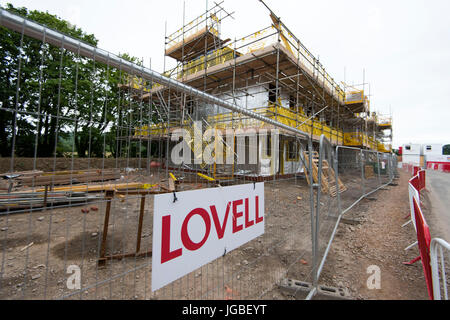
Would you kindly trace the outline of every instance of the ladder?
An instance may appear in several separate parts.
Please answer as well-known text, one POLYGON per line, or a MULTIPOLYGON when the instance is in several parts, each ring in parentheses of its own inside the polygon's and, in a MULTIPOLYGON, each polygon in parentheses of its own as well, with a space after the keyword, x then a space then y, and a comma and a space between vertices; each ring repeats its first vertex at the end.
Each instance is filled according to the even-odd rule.
MULTIPOLYGON (((198 158, 202 157, 202 163, 200 164, 200 168, 207 171, 213 175, 215 180, 226 180, 226 181, 234 179, 234 161, 232 165, 222 164, 220 165, 215 162, 213 164, 209 165, 204 162, 202 155, 209 142, 202 140, 201 146, 201 150, 196 150, 196 146, 194 143, 195 126, 194 121, 191 116, 187 114, 190 125, 187 130, 190 134, 191 140, 187 142, 189 148, 194 152, 194 156, 196 153, 198 158)), ((221 136, 215 136, 216 143, 223 143, 224 153, 233 153, 235 159, 237 155, 234 149, 234 146, 230 146, 221 136)), ((202 119, 202 124, 209 129, 214 127, 204 119, 202 119)), ((216 156, 215 151, 214 149, 213 155, 216 156)), ((203 136, 203 130, 202 132, 202 138, 203 136)))
MULTIPOLYGON (((327 160, 322 160, 322 178, 321 189, 323 193, 328 194, 334 198, 337 194, 337 189, 334 169, 330 166, 327 160)), ((319 177, 319 156, 318 152, 312 152, 312 174, 314 183, 318 183, 319 177)), ((347 188, 338 177, 339 193, 346 192, 347 188)), ((306 165, 309 164, 309 151, 304 151, 303 153, 306 165)), ((311 183, 309 176, 308 168, 305 166, 305 172, 307 181, 310 186, 311 183)))

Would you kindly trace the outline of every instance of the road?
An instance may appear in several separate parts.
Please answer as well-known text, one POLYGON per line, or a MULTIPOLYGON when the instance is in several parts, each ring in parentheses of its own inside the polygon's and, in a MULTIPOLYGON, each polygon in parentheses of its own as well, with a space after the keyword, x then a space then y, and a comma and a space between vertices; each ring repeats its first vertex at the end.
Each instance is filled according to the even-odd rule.
POLYGON ((426 187, 429 200, 431 215, 430 219, 426 218, 430 228, 432 237, 440 237, 450 243, 450 173, 444 173, 427 169, 426 176, 426 187))

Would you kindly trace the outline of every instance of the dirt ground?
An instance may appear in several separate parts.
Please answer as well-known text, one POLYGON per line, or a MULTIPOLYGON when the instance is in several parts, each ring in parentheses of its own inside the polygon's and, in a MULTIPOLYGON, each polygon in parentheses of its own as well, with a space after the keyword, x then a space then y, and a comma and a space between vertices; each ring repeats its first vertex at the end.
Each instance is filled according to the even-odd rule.
MULTIPOLYGON (((0 299, 216 299, 271 298, 266 295, 279 280, 286 276, 289 268, 300 257, 310 261, 311 247, 310 243, 309 192, 305 181, 292 179, 288 181, 266 182, 266 233, 261 237, 155 292, 151 292, 151 255, 108 261, 104 268, 97 265, 101 242, 106 201, 65 208, 49 208, 45 211, 4 215, 0 217, 0 244, 2 276, 0 280, 0 299), (67 272, 69 265, 81 268, 81 291, 69 289, 66 284, 71 274, 67 272), (82 213, 81 209, 90 209, 89 213, 82 213)), ((140 196, 128 196, 122 199, 117 197, 112 201, 106 254, 132 253, 135 249, 140 202, 140 196)), ((146 202, 142 236, 141 253, 152 249, 153 207, 153 196, 149 196, 146 202)), ((181 191, 201 187, 212 187, 196 181, 182 184, 181 191)), ((308 279, 309 265, 301 265, 302 277, 308 279)), ((140 182, 154 183, 157 179, 140 182)))
POLYGON ((422 191, 422 208, 428 218, 427 221, 431 229, 431 234, 432 238, 441 238, 450 243, 450 213, 448 209, 450 205, 450 174, 448 173, 431 170, 426 170, 426 189, 422 191))
MULTIPOLYGON (((76 158, 72 159, 71 157, 65 158, 60 157, 54 158, 40 158, 35 161, 35 159, 31 157, 27 158, 16 157, 14 160, 14 171, 27 171, 35 169, 47 172, 70 170, 75 170, 97 169, 101 168, 105 169, 126 168, 124 167, 137 168, 146 168, 148 162, 146 158, 117 158, 76 158)), ((10 172, 11 167, 11 158, 4 157, 0 157, 0 172, 3 173, 10 172)))
MULTIPOLYGON (((305 179, 292 179, 285 181, 265 182, 265 234, 244 246, 191 273, 158 291, 151 293, 151 256, 109 261, 105 267, 98 267, 97 260, 100 246, 106 202, 92 203, 81 206, 5 216, 0 216, 0 244, 2 276, 0 280, 0 299, 226 299, 293 299, 277 288, 277 283, 286 278, 311 282, 311 224, 309 206, 309 189, 305 179), (80 267, 82 274, 82 290, 72 290, 67 287, 67 281, 70 275, 66 270, 71 264, 80 267), (81 212, 81 208, 91 208, 87 214, 81 212)), ((347 287, 352 299, 428 299, 421 263, 406 267, 402 262, 412 260, 418 253, 416 248, 405 253, 404 248, 416 240, 411 226, 400 228, 409 212, 407 192, 407 176, 403 172, 397 186, 375 193, 376 201, 365 200, 354 208, 351 217, 357 212, 359 224, 353 225, 341 224, 322 273, 320 284, 347 287), (369 275, 366 271, 369 265, 378 265, 381 270, 381 290, 368 290, 365 284, 369 275)), ((136 241, 140 198, 130 196, 123 199, 113 199, 107 244, 107 255, 133 252, 136 241)), ((142 240, 142 252, 152 248, 153 205, 152 196, 146 201, 142 240)), ((198 183, 185 185, 186 189, 198 187, 198 183)), ((333 223, 331 218, 327 231, 333 223)))
POLYGON ((401 227, 407 220, 405 219, 409 214, 408 191, 407 187, 409 174, 400 170, 400 179, 396 181, 399 186, 389 186, 371 196, 377 199, 364 200, 354 208, 350 215, 354 216, 356 212, 361 223, 356 225, 341 223, 324 269, 321 281, 325 285, 348 288, 352 299, 387 300, 428 300, 428 295, 423 270, 420 261, 411 266, 407 266, 402 263, 412 260, 419 254, 417 247, 407 251, 403 250, 409 245, 417 241, 416 235, 412 225, 401 227), (379 266, 381 273, 381 289, 368 289, 367 281, 371 274, 367 273, 367 268, 373 265, 379 266))

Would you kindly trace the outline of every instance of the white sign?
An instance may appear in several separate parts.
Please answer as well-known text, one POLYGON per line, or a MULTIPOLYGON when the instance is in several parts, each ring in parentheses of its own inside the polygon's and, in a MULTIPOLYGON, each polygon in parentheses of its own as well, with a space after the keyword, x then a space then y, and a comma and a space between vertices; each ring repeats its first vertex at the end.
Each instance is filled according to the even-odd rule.
POLYGON ((152 292, 159 289, 210 262, 264 234, 264 183, 251 184, 190 191, 176 193, 176 202, 173 194, 156 195, 154 203, 153 239, 152 268, 152 292))

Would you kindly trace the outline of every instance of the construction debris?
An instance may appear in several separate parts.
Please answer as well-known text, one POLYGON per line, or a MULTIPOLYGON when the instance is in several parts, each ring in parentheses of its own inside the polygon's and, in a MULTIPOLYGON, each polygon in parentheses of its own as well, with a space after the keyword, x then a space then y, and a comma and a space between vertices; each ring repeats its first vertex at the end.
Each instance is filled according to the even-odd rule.
MULTIPOLYGON (((322 171, 321 184, 322 192, 331 195, 329 196, 335 197, 337 194, 335 171, 329 164, 327 160, 322 160, 322 171)), ((319 180, 319 156, 318 152, 312 152, 312 174, 314 183, 318 184, 319 180)), ((338 177, 339 193, 346 192, 347 188, 338 177)), ((312 184, 311 183, 309 176, 308 168, 305 166, 305 174, 308 184, 312 184)), ((309 152, 305 151, 304 156, 306 164, 310 163, 309 162, 309 152)))
POLYGON ((373 166, 370 166, 366 165, 365 168, 364 173, 365 171, 365 178, 368 179, 372 178, 376 175, 374 175, 374 170, 373 166))
POLYGON ((12 193, 0 194, 0 210, 13 210, 33 208, 43 208, 48 206, 55 207, 65 204, 77 205, 78 204, 84 204, 89 201, 98 200, 103 197, 91 196, 84 192, 29 192, 31 193, 18 192, 12 193))
POLYGON ((22 252, 34 245, 34 242, 31 242, 31 243, 24 247, 20 250, 22 252))
POLYGON ((0 185, 1 189, 11 191, 11 186, 15 189, 21 187, 52 186, 84 183, 88 183, 102 181, 114 180, 120 178, 120 171, 116 169, 89 169, 91 170, 75 171, 60 171, 54 172, 32 171, 16 172, 13 174, 0 174, 3 179, 0 185))
MULTIPOLYGON (((102 192, 116 190, 125 190, 146 189, 150 189, 156 185, 152 185, 140 183, 121 183, 119 184, 109 184, 87 185, 86 184, 80 185, 76 185, 72 186, 64 187, 53 188, 53 191, 60 191, 81 192, 102 192)), ((36 191, 40 192, 45 191, 45 189, 39 189, 36 191)))

